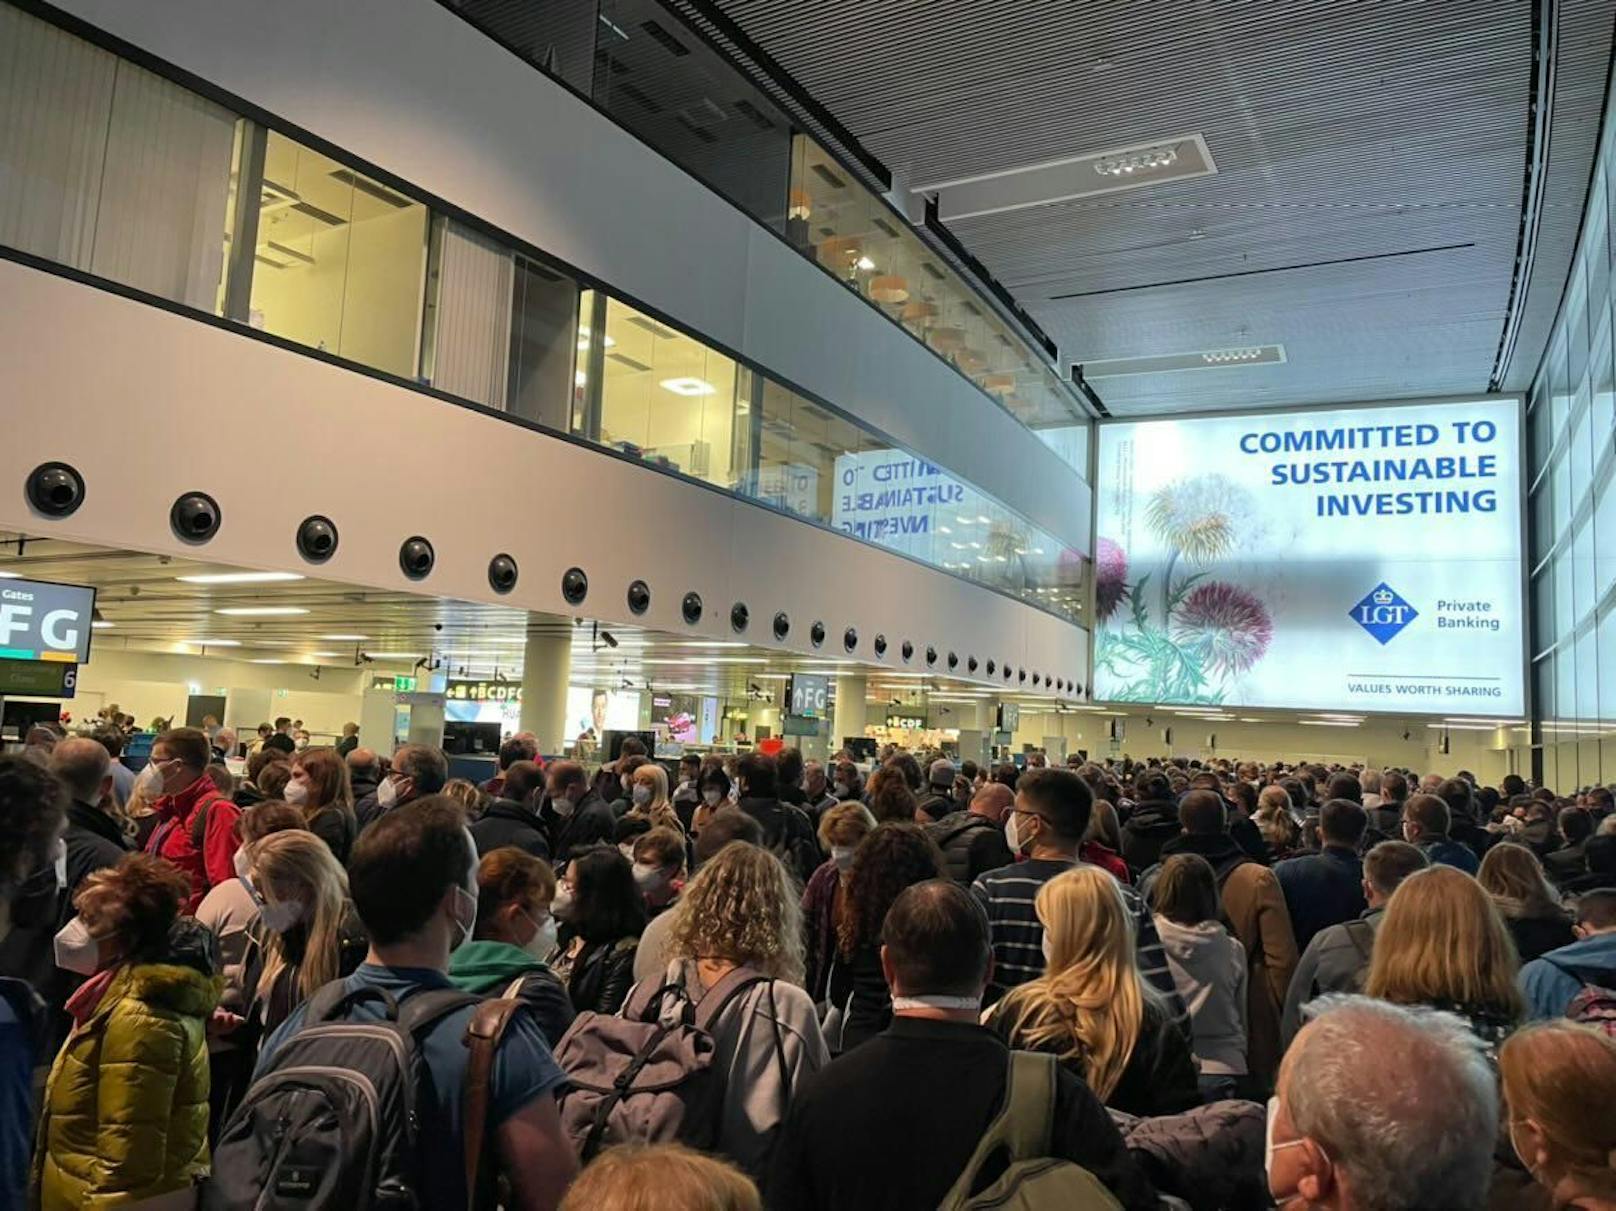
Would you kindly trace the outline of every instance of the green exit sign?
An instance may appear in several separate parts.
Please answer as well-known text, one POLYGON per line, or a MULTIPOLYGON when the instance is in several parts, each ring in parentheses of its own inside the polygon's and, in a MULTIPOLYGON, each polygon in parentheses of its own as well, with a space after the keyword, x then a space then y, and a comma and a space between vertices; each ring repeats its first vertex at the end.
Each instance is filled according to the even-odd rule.
POLYGON ((414 692, 417 687, 417 678, 413 676, 398 675, 394 676, 394 692, 414 692))

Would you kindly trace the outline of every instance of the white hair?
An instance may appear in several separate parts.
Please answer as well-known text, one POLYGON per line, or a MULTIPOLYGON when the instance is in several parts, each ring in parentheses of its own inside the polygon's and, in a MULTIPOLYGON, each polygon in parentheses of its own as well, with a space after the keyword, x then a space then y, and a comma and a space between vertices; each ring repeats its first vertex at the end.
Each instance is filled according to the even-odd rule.
POLYGON ((1406 1007, 1359 996, 1325 996, 1311 1003, 1311 1020, 1287 1057, 1281 1090, 1297 1133, 1315 1141, 1346 1180, 1359 1211, 1412 1211, 1439 1206, 1459 1211, 1484 1206, 1491 1173, 1490 1157, 1497 1138, 1499 1106, 1497 1079, 1481 1042, 1458 1016, 1419 1007, 1406 1007))

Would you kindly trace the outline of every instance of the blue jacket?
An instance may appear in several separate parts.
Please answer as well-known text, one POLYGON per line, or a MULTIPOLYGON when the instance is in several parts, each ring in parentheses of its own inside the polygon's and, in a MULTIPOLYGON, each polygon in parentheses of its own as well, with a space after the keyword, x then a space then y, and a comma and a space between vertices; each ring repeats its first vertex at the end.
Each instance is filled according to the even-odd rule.
POLYGON ((1299 951, 1305 950, 1314 935, 1329 926, 1356 919, 1367 907, 1362 888, 1362 861, 1351 849, 1331 845, 1316 853, 1301 855, 1278 862, 1272 869, 1283 893, 1299 951))
POLYGON ((1528 1018, 1535 1020, 1563 1017, 1571 1000, 1588 984, 1616 989, 1616 932, 1605 932, 1559 948, 1525 965, 1520 972, 1520 984, 1527 1003, 1528 1018))
POLYGON ((1420 846, 1426 857, 1432 864, 1445 864, 1459 869, 1474 876, 1478 871, 1480 862, 1473 850, 1461 843, 1447 838, 1443 838, 1420 846))

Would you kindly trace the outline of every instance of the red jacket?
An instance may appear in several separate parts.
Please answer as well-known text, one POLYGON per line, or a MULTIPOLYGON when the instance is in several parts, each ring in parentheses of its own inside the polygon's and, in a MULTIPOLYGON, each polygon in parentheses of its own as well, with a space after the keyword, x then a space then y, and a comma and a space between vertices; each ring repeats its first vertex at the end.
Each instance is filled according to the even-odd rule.
POLYGON ((178 794, 157 799, 153 805, 159 821, 147 842, 146 851, 169 860, 189 877, 192 891, 182 911, 192 915, 210 887, 235 877, 233 858, 238 844, 234 828, 241 809, 220 793, 210 778, 204 774, 178 794), (199 850, 192 839, 198 827, 198 816, 206 811, 206 825, 199 850))
POLYGON ((1127 864, 1116 852, 1096 841, 1089 841, 1082 844, 1078 854, 1081 860, 1108 870, 1124 886, 1131 885, 1127 864))

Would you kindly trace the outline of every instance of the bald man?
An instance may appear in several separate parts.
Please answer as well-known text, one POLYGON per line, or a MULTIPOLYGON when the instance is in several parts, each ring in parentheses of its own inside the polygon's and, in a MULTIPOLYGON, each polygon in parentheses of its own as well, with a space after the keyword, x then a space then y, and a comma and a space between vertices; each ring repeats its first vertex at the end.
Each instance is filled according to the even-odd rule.
POLYGON ((1003 832, 1003 820, 1014 799, 1013 792, 1004 784, 993 782, 987 784, 972 797, 969 808, 948 814, 927 827, 927 831, 942 851, 948 876, 968 887, 980 874, 1009 864, 1014 859, 1003 832))

